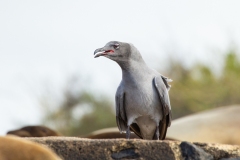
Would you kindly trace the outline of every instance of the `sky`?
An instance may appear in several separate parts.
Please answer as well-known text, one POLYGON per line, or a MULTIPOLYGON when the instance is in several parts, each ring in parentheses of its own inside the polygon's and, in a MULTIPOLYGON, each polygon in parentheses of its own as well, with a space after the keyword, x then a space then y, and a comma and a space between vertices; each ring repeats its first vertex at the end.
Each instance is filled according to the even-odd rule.
POLYGON ((114 101, 114 95, 121 78, 121 71, 115 62, 103 57, 95 59, 93 55, 94 50, 104 46, 107 42, 114 40, 132 43, 136 46, 149 66, 156 69, 165 70, 170 57, 183 62, 187 67, 201 62, 207 64, 214 70, 218 70, 221 66, 221 56, 233 45, 240 46, 240 23, 239 19, 240 13, 240 1, 236 0, 227 1, 223 0, 209 0, 194 1, 190 0, 174 1, 157 0, 147 1, 142 0, 118 1, 104 0, 100 1, 94 0, 85 1, 73 0, 69 1, 59 0, 43 0, 39 1, 27 0, 20 1, 16 0, 0 0, 0 135, 4 135, 9 130, 23 126, 40 124, 43 114, 39 102, 39 98, 48 87, 57 94, 61 91, 68 77, 72 75, 80 75, 83 85, 82 87, 92 91, 97 95, 106 94, 114 101))

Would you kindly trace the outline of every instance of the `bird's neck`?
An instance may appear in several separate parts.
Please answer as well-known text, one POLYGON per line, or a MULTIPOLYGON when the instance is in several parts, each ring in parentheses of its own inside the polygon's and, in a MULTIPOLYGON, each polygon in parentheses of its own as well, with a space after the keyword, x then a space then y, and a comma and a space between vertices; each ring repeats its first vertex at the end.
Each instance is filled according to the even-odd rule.
POLYGON ((121 62, 118 63, 122 70, 122 77, 123 79, 127 77, 133 77, 137 76, 137 77, 142 75, 149 69, 147 65, 146 64, 142 58, 141 60, 135 61, 134 60, 121 62))
POLYGON ((127 72, 140 69, 142 67, 146 66, 146 64, 143 59, 137 61, 133 60, 123 61, 117 62, 123 71, 127 71, 127 72))

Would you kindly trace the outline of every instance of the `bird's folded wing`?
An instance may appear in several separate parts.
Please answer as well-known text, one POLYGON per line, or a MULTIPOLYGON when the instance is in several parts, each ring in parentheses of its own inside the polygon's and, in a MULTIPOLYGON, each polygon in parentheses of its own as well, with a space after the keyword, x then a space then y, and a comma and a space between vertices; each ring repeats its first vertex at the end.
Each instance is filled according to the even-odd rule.
POLYGON ((122 94, 117 93, 115 97, 116 115, 116 119, 117 125, 121 133, 122 132, 127 130, 127 118, 125 108, 124 101, 125 95, 124 93, 122 94))
POLYGON ((170 88, 170 84, 169 86, 168 81, 169 81, 171 80, 167 78, 162 76, 156 76, 158 77, 154 77, 154 84, 158 93, 160 100, 161 103, 163 108, 162 107, 163 113, 163 119, 166 118, 167 118, 167 121, 165 122, 169 123, 166 125, 169 127, 171 124, 171 109, 169 97, 168 91, 170 88))

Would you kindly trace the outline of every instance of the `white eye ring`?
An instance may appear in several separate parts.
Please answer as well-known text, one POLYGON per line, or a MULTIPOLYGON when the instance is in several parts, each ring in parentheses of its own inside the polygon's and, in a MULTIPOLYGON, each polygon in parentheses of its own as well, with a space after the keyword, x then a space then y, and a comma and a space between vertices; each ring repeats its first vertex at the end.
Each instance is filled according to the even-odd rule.
POLYGON ((115 44, 114 45, 114 49, 119 49, 119 44, 117 43, 115 44))

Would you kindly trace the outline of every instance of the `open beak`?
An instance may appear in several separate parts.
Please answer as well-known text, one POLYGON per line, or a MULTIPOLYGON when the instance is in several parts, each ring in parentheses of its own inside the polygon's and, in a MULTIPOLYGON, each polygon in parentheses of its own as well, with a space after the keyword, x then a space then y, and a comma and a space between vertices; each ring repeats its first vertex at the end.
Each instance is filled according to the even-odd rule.
POLYGON ((106 52, 104 51, 98 51, 96 52, 95 50, 94 54, 94 58, 96 58, 100 56, 106 55, 106 52))
POLYGON ((98 48, 100 49, 96 49, 94 52, 94 58, 98 58, 96 57, 107 55, 111 53, 115 53, 114 52, 113 50, 105 50, 102 48, 98 48))

